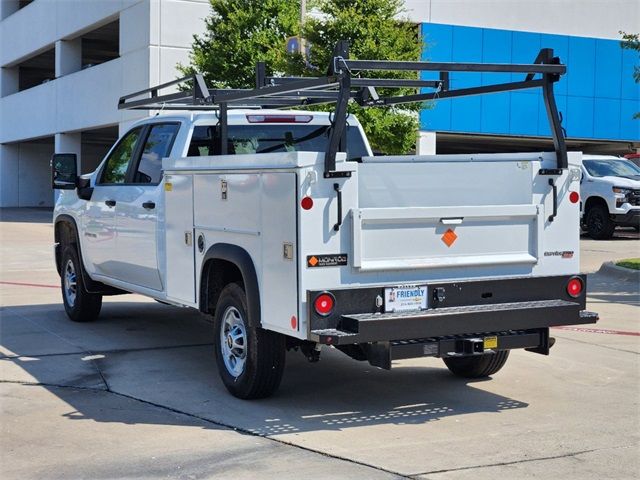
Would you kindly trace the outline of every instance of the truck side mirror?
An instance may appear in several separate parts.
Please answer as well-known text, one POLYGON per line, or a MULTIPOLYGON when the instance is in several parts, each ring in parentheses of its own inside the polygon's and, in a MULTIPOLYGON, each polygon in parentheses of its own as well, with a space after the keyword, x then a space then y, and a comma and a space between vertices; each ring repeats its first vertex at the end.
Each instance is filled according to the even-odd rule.
POLYGON ((77 155, 74 153, 64 153, 62 154, 54 154, 51 161, 52 175, 52 188, 55 189, 68 190, 75 189, 77 185, 78 174, 77 173, 77 155))

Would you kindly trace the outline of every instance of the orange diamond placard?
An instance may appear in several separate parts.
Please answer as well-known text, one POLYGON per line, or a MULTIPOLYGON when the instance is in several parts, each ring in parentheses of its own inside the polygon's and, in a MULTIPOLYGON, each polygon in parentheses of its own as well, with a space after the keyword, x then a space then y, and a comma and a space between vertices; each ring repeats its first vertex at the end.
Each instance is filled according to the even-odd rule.
POLYGON ((312 256, 312 257, 308 259, 308 263, 311 267, 315 267, 318 263, 318 259, 314 256, 312 256))
POLYGON ((448 229, 442 236, 441 238, 444 243, 449 247, 451 247, 458 237, 452 229, 448 229))

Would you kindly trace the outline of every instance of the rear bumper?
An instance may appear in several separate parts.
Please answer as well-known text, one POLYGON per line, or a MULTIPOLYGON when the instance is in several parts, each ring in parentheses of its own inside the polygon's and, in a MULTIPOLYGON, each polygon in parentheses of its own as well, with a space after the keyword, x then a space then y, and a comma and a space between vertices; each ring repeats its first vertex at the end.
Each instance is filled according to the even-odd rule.
MULTIPOLYGON (((336 312, 330 317, 320 317, 310 310, 309 315, 310 320, 309 340, 330 345, 342 345, 422 339, 441 339, 448 336, 495 334, 501 332, 548 329, 553 326, 595 323, 598 319, 597 314, 585 311, 586 295, 586 276, 579 276, 585 284, 581 297, 571 298, 566 291, 566 284, 573 276, 553 276, 555 277, 518 278, 499 280, 428 284, 429 308, 420 312, 384 313, 384 305, 376 306, 376 297, 384 298, 384 287, 377 288, 337 290, 330 292, 336 297, 336 312)), ((308 296, 308 305, 312 305, 317 292, 309 291, 308 296)))
POLYGON ((310 339, 323 344, 334 345, 426 338, 478 333, 488 333, 545 328, 555 326, 594 323, 599 319, 596 313, 583 311, 578 303, 561 300, 510 303, 485 306, 473 306, 442 308, 407 314, 388 313, 343 315, 338 328, 311 331, 310 339))

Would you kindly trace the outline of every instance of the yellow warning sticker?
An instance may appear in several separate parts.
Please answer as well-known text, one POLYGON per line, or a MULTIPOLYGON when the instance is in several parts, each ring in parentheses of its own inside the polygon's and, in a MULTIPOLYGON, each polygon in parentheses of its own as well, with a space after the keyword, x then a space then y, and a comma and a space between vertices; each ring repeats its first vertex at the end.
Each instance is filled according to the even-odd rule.
POLYGON ((166 182, 164 187, 165 191, 172 191, 172 183, 168 182, 166 182))
POLYGON ((490 337, 484 337, 484 349, 496 349, 498 346, 498 340, 496 336, 492 336, 490 337))

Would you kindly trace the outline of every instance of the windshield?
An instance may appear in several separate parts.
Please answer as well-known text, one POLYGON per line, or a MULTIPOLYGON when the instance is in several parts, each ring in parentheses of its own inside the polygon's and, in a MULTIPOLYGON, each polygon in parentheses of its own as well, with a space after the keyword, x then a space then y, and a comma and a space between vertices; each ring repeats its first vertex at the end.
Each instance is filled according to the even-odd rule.
MULTIPOLYGON (((329 126, 325 125, 257 124, 253 125, 229 125, 228 130, 228 143, 227 148, 229 154, 266 153, 300 151, 325 152, 327 148, 329 135, 328 134, 329 126)), ((188 156, 211 155, 218 154, 215 126, 196 126, 194 130, 189 150, 188 156)), ((353 160, 369 155, 364 140, 357 127, 353 126, 347 128, 347 160, 353 160)))
POLYGON ((584 160, 583 163, 586 169, 591 176, 598 177, 610 176, 623 177, 633 177, 640 176, 640 168, 631 162, 623 159, 615 160, 599 160, 591 159, 589 160, 584 160))

